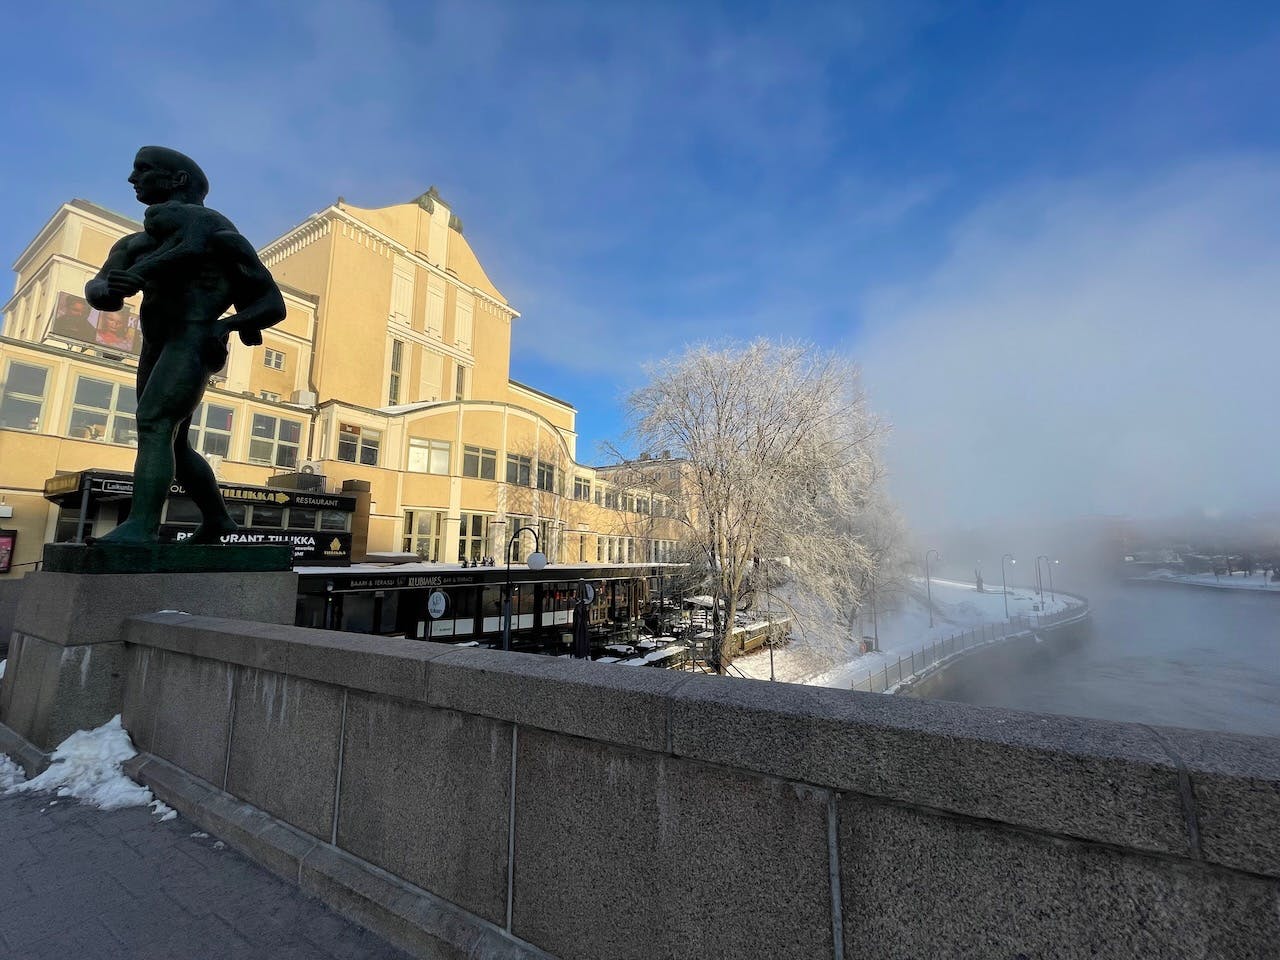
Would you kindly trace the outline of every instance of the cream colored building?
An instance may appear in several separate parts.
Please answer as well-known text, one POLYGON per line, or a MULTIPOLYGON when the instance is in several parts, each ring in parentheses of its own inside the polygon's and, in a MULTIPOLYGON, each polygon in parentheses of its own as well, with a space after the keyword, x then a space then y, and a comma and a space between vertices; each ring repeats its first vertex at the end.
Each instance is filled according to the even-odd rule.
MULTIPOLYGON (((673 505, 650 492, 624 489, 576 460, 575 409, 570 403, 509 378, 511 331, 520 316, 486 275, 449 206, 432 189, 412 202, 371 210, 338 200, 259 251, 286 296, 287 319, 264 333, 263 347, 246 348, 233 338, 228 365, 212 380, 192 426, 193 444, 210 458, 222 482, 263 485, 280 473, 322 474, 330 491, 350 478, 370 483, 369 553, 411 552, 438 562, 491 556, 500 561, 516 526, 532 525, 552 562, 626 562, 667 561, 679 536, 673 505)), ((44 482, 55 474, 92 468, 131 471, 134 454, 133 385, 137 331, 125 331, 127 318, 98 315, 82 303, 83 289, 119 237, 141 229, 140 223, 85 201, 64 203, 13 265, 18 278, 0 330, 0 526, 18 532, 11 576, 32 568, 45 542, 67 538, 73 524, 42 496, 44 482)), ((102 516, 92 533, 102 534, 116 519, 102 516)), ((526 535, 512 553, 518 558, 532 543, 526 535)), ((126 304, 136 322, 137 297, 126 304)))

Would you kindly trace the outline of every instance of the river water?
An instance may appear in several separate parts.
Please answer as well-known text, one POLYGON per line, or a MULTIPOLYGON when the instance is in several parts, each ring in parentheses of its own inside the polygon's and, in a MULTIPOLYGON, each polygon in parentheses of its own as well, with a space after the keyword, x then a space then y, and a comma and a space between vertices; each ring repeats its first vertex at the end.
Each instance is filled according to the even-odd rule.
POLYGON ((1048 644, 1036 656, 998 659, 998 653, 984 660, 991 670, 963 671, 965 679, 947 691, 948 700, 1044 712, 1274 736, 1280 736, 1280 597, 1246 592, 1163 585, 1104 585, 1080 589, 1088 596, 1093 612, 1092 630, 1074 641, 1048 644))

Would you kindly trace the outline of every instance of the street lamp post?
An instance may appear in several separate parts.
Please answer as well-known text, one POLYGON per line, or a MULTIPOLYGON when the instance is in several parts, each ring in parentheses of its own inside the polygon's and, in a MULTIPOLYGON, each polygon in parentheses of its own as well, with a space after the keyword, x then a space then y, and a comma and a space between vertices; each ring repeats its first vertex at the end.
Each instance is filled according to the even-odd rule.
POLYGON ((1044 582, 1041 574, 1040 565, 1040 560, 1044 560, 1047 568, 1050 561, 1047 555, 1040 555, 1036 557, 1036 567, 1037 585, 1041 603, 1043 603, 1043 586, 1044 582))
POLYGON ((1051 601, 1056 602, 1056 595, 1054 592, 1052 572, 1052 565, 1060 564, 1060 561, 1055 559, 1050 563, 1046 556, 1046 568, 1048 572, 1051 595, 1051 601))
POLYGON ((508 652, 511 648, 510 639, 512 610, 511 597, 512 590, 511 579, 511 551, 519 536, 522 532, 527 531, 533 535, 534 543, 534 552, 530 554, 527 560, 527 564, 531 570, 537 571, 543 569, 546 564, 546 556, 539 551, 538 533, 536 528, 527 525, 519 527, 513 532, 506 549, 506 575, 504 591, 504 624, 502 649, 508 652))
POLYGON ((932 630, 934 623, 931 593, 931 584, 929 566, 929 556, 931 553, 936 555, 940 561, 940 553, 935 549, 930 549, 926 551, 924 558, 926 577, 927 599, 929 611, 929 625, 932 630))
POLYGON ((1004 554, 1001 558, 1002 588, 1006 618, 1009 619, 1008 602, 1007 598, 1008 594, 1004 562, 1007 558, 1011 565, 1017 563, 1012 554, 1004 554))

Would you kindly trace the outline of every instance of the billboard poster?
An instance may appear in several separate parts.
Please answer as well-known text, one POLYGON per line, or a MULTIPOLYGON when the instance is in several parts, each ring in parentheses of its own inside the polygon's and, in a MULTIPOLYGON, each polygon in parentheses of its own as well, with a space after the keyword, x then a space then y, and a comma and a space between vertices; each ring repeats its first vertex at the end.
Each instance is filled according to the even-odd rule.
POLYGON ((11 569, 16 542, 17 530, 0 530, 0 573, 9 573, 11 569))
POLYGON ((108 312, 95 309, 83 298, 67 292, 59 292, 50 329, 51 335, 116 352, 127 353, 138 356, 142 340, 138 317, 126 307, 120 311, 108 312))

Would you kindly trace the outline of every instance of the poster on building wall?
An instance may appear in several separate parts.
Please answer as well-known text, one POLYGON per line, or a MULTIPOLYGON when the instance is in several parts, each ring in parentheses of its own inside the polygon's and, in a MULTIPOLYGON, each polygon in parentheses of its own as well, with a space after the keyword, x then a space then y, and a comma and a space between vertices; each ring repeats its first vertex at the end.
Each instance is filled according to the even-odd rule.
POLYGON ((138 316, 126 308, 113 312, 101 311, 94 308, 83 298, 70 293, 60 292, 57 299, 50 331, 51 335, 113 351, 138 355, 141 347, 141 335, 138 316))
POLYGON ((0 574, 9 573, 11 569, 13 557, 16 545, 17 531, 0 529, 0 574))

